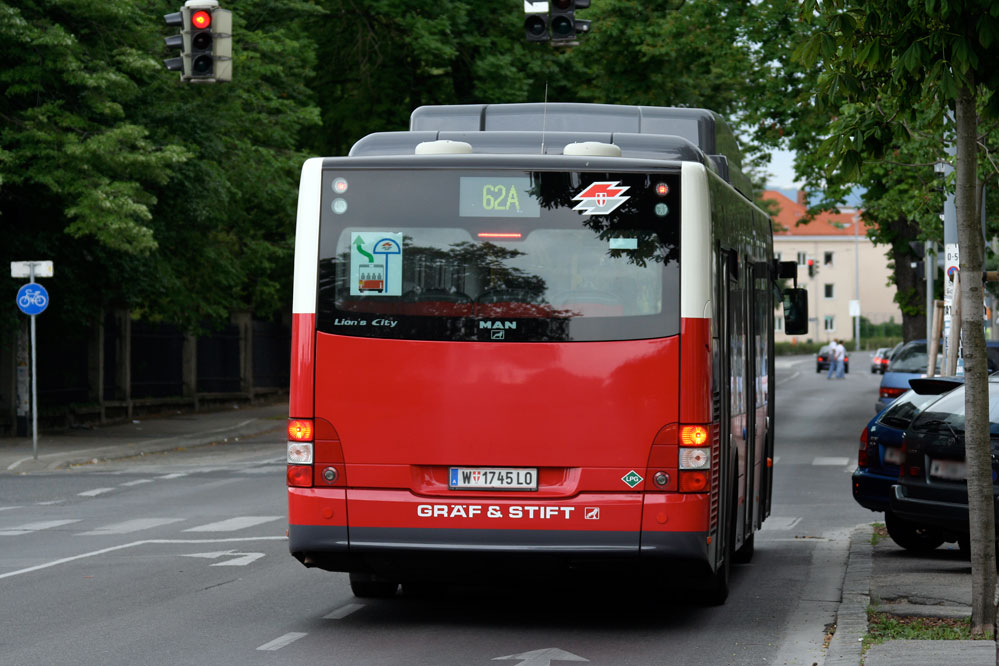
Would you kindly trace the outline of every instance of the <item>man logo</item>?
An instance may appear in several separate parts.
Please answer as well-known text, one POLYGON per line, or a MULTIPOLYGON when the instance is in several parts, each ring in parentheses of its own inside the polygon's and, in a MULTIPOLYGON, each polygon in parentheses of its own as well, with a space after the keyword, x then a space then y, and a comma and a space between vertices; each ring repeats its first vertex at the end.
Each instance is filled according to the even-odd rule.
POLYGON ((498 330, 496 329, 515 330, 517 327, 517 323, 512 321, 480 321, 479 324, 480 329, 487 329, 498 330))

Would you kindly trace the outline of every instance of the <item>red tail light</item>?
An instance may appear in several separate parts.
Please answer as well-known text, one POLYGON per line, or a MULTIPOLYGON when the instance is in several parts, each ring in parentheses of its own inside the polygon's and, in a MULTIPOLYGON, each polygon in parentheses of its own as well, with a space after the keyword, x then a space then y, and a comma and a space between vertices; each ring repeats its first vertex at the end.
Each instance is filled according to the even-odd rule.
POLYGON ((311 487, 313 484, 313 469, 311 465, 289 465, 287 469, 287 485, 290 487, 311 487))
POLYGON ((706 492, 709 490, 710 473, 707 471, 689 471, 685 470, 679 472, 679 492, 691 492, 695 493, 706 492))
POLYGON ((896 398, 904 393, 905 393, 906 389, 901 387, 881 387, 880 392, 880 398, 896 398))
POLYGON ((860 436, 860 446, 858 454, 858 466, 863 467, 867 467, 869 464, 868 454, 867 449, 869 437, 869 431, 868 427, 865 427, 860 436))

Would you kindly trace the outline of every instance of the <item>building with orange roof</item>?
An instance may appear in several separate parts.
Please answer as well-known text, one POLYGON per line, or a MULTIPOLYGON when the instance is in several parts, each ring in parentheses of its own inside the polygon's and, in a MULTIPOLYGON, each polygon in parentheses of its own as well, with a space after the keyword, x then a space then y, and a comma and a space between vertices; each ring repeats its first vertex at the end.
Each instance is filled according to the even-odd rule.
MULTIPOLYGON (((806 194, 799 191, 795 201, 777 190, 766 190, 762 198, 775 201, 779 210, 774 219, 781 228, 774 231, 774 253, 783 260, 799 262, 798 285, 807 289, 809 294, 809 333, 803 336, 787 336, 782 331, 782 321, 777 327, 776 341, 805 341, 828 342, 834 339, 853 342, 855 328, 850 303, 859 300, 859 313, 873 324, 902 321, 901 311, 894 301, 896 286, 889 283, 891 273, 886 246, 875 246, 866 234, 867 228, 857 209, 842 208, 838 213, 821 213, 808 224, 797 224, 806 214, 806 194)), ((855 349, 855 344, 847 344, 849 350, 855 349)))

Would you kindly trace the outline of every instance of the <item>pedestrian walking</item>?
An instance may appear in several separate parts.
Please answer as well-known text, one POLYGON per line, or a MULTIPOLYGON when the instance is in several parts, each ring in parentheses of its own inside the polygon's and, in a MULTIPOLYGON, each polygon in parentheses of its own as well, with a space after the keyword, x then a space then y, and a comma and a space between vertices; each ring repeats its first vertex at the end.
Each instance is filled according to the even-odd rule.
POLYGON ((836 379, 844 379, 846 351, 845 347, 841 341, 836 341, 835 348, 835 353, 837 368, 836 379))
POLYGON ((829 363, 827 379, 833 379, 836 373, 837 367, 837 339, 832 339, 829 345, 827 355, 829 363))

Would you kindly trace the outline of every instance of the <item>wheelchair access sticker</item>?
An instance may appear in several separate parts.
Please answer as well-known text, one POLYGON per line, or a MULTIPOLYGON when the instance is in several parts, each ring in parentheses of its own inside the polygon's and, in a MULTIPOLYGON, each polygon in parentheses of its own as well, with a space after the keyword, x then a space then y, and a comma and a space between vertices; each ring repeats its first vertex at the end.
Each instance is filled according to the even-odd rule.
POLYGON ((403 234, 383 232, 351 232, 350 274, 350 294, 354 296, 399 296, 402 292, 402 260, 403 234))

